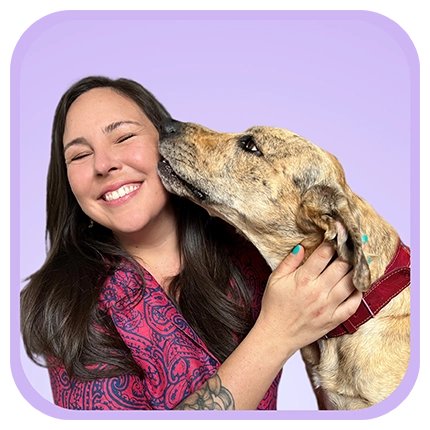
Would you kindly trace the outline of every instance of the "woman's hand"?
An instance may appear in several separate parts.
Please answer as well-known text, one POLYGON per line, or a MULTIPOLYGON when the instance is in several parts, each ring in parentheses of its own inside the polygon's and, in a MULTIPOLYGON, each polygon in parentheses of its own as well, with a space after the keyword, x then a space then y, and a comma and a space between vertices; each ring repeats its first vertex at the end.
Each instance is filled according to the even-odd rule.
POLYGON ((297 350, 317 340, 354 314, 360 303, 362 294, 353 287, 349 264, 337 258, 327 267, 336 250, 330 244, 323 242, 310 256, 304 264, 300 266, 304 256, 304 251, 302 247, 296 248, 297 252, 287 256, 272 274, 269 279, 263 299, 262 308, 258 323, 272 338, 276 337, 280 345, 284 344, 290 349, 297 350))

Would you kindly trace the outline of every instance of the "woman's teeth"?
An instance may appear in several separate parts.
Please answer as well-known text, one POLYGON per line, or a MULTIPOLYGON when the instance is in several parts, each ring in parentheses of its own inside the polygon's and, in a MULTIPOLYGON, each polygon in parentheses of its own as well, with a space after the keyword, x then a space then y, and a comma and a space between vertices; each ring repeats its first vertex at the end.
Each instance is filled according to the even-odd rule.
POLYGON ((138 189, 140 187, 136 185, 131 185, 133 186, 124 186, 115 191, 107 193, 104 196, 104 200, 109 201, 115 200, 128 194, 138 189))

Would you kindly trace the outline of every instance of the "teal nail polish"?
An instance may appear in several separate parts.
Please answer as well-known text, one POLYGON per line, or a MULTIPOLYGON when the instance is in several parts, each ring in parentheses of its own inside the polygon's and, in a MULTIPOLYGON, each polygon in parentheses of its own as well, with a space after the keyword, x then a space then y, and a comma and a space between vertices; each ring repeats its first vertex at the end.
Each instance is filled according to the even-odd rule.
POLYGON ((372 260, 371 256, 370 258, 369 256, 367 259, 367 264, 371 264, 370 263, 372 260))
POLYGON ((292 251, 292 254, 296 255, 299 251, 300 249, 300 245, 296 245, 292 251))
POLYGON ((368 239, 368 236, 366 235, 362 235, 362 243, 363 245, 367 243, 368 239))

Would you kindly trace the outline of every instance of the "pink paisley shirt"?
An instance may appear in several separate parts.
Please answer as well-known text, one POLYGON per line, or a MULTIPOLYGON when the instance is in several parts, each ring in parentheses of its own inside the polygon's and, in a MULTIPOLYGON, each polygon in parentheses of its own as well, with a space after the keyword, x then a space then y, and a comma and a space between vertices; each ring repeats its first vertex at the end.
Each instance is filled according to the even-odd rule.
MULTIPOLYGON (((134 375, 129 375, 93 380, 88 382, 69 378, 63 367, 50 368, 49 372, 54 402, 58 406, 71 409, 88 410, 171 410, 215 373, 220 364, 174 306, 163 290, 151 274, 145 271, 145 289, 142 288, 138 275, 130 268, 123 267, 115 272, 105 283, 100 299, 100 307, 110 315, 118 331, 129 348, 135 360, 144 371, 144 379, 134 375)), ((234 262, 241 270, 253 294, 253 310, 255 319, 260 309, 263 292, 270 270, 256 249, 241 237, 235 235, 230 251, 234 262)), ((268 410, 276 410, 277 391, 281 373, 279 373, 257 409, 268 410)))

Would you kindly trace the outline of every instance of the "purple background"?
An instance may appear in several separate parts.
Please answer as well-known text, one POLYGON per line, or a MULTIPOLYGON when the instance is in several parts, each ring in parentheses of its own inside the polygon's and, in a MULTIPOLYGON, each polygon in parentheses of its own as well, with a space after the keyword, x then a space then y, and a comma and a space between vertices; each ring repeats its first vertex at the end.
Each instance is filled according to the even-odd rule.
MULTIPOLYGON (((417 54, 408 36, 394 21, 372 12, 304 11, 215 12, 82 11, 55 13, 35 22, 18 41, 12 61, 11 104, 11 262, 11 366, 15 381, 22 394, 34 407, 51 416, 72 419, 105 418, 105 412, 85 412, 67 411, 53 406, 47 371, 34 365, 26 356, 20 341, 18 295, 26 277, 39 268, 45 257, 45 192, 52 120, 55 107, 64 91, 78 79, 93 74, 131 78, 143 84, 163 103, 174 117, 180 120, 197 122, 219 131, 242 131, 253 125, 270 125, 293 130, 336 155, 343 165, 349 185, 397 229, 404 242, 410 244, 417 257, 419 242, 418 195, 419 191, 418 106, 419 75, 417 54)), ((415 381, 418 370, 418 290, 413 296, 412 356, 410 369, 401 386, 388 400, 368 410, 356 412, 318 412, 300 357, 296 355, 286 364, 280 388, 278 407, 281 411, 271 414, 236 411, 216 418, 286 419, 291 418, 368 418, 381 415, 396 407, 407 396, 415 381)), ((138 418, 215 418, 211 415, 168 412, 153 414, 142 411, 138 418)), ((136 418, 136 413, 110 412, 109 418, 136 418)), ((413 259, 414 286, 418 286, 418 259, 413 259)))

